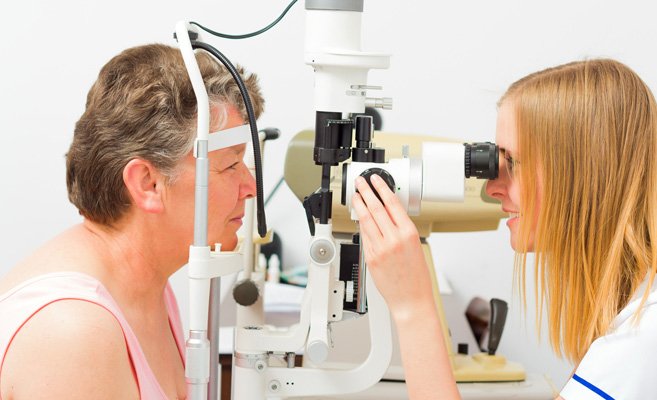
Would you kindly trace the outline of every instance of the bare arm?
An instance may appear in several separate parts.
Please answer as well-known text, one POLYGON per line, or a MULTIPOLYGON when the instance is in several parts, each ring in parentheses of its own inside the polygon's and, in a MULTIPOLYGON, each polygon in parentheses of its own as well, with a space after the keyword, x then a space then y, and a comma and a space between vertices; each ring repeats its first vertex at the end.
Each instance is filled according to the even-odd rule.
POLYGON ((42 399, 61 400, 94 399, 139 399, 139 394, 137 384, 131 366, 124 337, 118 321, 105 309, 89 302, 74 300, 62 300, 45 307, 30 319, 16 335, 7 353, 2 372, 2 398, 7 400, 42 399))
POLYGON ((414 312, 404 316, 394 316, 400 342, 402 361, 404 366, 407 388, 410 399, 460 399, 460 395, 457 389, 445 344, 440 323, 433 304, 428 304, 425 311, 421 305, 414 312))
POLYGON ((454 378, 433 296, 431 279, 421 247, 417 230, 396 197, 382 180, 373 176, 372 181, 384 204, 379 201, 366 182, 359 180, 357 187, 360 194, 354 196, 352 203, 358 215, 366 260, 378 288, 386 300, 396 324, 399 335, 402 357, 410 399, 416 400, 432 398, 449 399, 460 399, 454 378))

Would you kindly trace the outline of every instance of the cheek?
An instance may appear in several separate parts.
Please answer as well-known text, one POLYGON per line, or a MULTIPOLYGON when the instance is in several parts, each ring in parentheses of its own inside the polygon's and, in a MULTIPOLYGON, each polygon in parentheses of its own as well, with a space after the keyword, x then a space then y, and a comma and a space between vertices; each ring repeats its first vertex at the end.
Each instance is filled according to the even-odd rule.
POLYGON ((215 181, 210 183, 211 187, 209 191, 209 208, 217 215, 225 216, 232 212, 237 204, 238 196, 238 191, 234 188, 238 187, 233 183, 233 179, 216 179, 215 181))
POLYGON ((514 205, 519 206, 520 206, 520 188, 518 184, 514 182, 511 182, 508 187, 508 194, 509 198, 514 205))
POLYGON ((534 211, 536 221, 534 222, 537 222, 541 211, 542 200, 540 196, 537 196, 536 201, 536 205, 534 211))

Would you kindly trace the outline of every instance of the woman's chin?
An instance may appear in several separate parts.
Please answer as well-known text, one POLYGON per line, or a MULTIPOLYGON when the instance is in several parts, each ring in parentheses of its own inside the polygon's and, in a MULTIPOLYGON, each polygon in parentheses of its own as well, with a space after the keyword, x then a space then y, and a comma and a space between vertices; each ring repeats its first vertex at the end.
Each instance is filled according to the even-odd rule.
POLYGON ((532 253, 534 252, 534 248, 533 241, 531 238, 528 246, 521 246, 515 234, 512 232, 510 240, 510 245, 513 250, 517 253, 532 253))
POLYGON ((222 242, 221 240, 222 248, 221 246, 222 251, 231 251, 235 249, 237 245, 238 241, 237 235, 234 233, 231 235, 224 235, 222 238, 222 242))
POLYGON ((220 235, 214 235, 210 237, 208 243, 211 248, 214 249, 216 243, 221 243, 221 251, 233 251, 236 247, 238 242, 237 233, 236 235, 237 229, 230 229, 230 227, 226 227, 221 233, 220 235))

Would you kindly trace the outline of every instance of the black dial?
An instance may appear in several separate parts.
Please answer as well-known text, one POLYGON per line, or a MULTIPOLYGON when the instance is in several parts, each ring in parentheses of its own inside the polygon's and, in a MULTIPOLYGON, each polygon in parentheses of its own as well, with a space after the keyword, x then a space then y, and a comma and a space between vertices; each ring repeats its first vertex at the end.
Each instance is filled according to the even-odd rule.
POLYGON ((250 306, 254 304, 258 299, 260 294, 258 287, 255 282, 250 279, 244 279, 243 281, 237 282, 233 289, 233 296, 237 304, 239 304, 242 306, 250 306))
POLYGON ((376 190, 371 183, 371 179, 372 175, 379 175, 386 183, 392 192, 395 193, 396 191, 396 187, 394 179, 391 174, 387 171, 381 168, 375 167, 366 170, 361 173, 360 176, 364 177, 367 182, 379 200, 383 203, 382 199, 376 190))

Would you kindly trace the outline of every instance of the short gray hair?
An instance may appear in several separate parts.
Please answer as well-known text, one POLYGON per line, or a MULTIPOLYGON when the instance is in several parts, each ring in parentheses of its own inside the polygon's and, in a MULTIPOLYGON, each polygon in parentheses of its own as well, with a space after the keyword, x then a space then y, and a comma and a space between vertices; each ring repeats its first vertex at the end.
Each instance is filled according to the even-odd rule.
MULTIPOLYGON (((102 224, 111 225, 120 219, 131 204, 123 179, 123 169, 130 160, 140 158, 148 161, 169 178, 174 178, 177 164, 191 151, 196 135, 196 122, 197 108, 196 99, 179 50, 166 45, 152 44, 127 49, 113 58, 101 69, 98 78, 89 91, 85 111, 75 126, 73 141, 66 156, 68 198, 85 218, 102 224)), ((198 52, 196 56, 212 105, 230 104, 239 109, 244 120, 249 121, 239 88, 228 71, 205 52, 198 52)), ((242 67, 236 66, 249 92, 256 118, 263 112, 264 104, 256 74, 246 74, 242 67)))

